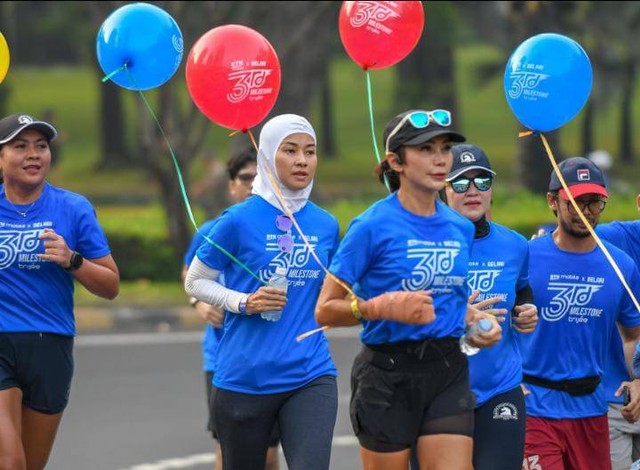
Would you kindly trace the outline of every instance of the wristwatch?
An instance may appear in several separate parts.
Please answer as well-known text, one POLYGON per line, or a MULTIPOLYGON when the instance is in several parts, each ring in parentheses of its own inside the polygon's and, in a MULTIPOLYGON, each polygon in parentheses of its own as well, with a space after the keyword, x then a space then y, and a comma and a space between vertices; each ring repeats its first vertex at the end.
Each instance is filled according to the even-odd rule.
POLYGON ((76 270, 81 267, 82 264, 84 259, 82 255, 76 251, 73 251, 71 255, 69 267, 63 268, 66 272, 72 272, 76 270))
POLYGON ((237 312, 241 315, 246 315, 246 308, 247 304, 248 296, 244 296, 239 302, 238 308, 239 312, 237 312))

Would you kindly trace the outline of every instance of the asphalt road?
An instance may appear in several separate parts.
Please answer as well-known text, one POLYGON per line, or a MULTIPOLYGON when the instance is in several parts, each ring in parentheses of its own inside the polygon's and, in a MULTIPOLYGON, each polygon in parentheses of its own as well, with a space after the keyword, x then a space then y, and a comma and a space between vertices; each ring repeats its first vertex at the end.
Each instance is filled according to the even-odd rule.
MULTIPOLYGON (((200 331, 124 334, 80 334, 76 339, 75 357, 76 366, 70 399, 47 470, 120 470, 211 469, 214 462, 213 441, 205 430, 206 422, 205 386, 201 370, 200 331)), ((333 357, 339 370, 339 409, 335 430, 331 470, 349 470, 361 468, 357 442, 353 436, 348 414, 349 386, 349 372, 353 358, 359 349, 358 328, 329 330, 333 357)), ((288 469, 281 453, 281 470, 288 469)))

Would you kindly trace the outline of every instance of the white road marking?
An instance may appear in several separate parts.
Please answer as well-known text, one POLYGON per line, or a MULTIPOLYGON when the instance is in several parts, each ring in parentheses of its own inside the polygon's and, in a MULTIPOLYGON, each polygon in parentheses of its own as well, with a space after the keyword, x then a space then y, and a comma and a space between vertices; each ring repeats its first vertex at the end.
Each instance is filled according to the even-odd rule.
MULTIPOLYGON (((186 469, 194 467, 198 465, 210 464, 215 463, 215 453, 204 453, 202 454, 196 454, 179 458, 166 459, 152 463, 144 463, 120 470, 159 470, 186 469)), ((359 445, 355 436, 336 436, 333 440, 333 447, 356 447, 359 445)))
MULTIPOLYGON (((111 346, 118 345, 157 344, 174 344, 197 343, 201 341, 203 333, 202 331, 188 331, 184 332, 163 332, 112 334, 81 334, 76 336, 75 341, 75 346, 80 347, 111 346)), ((325 333, 329 339, 333 338, 338 339, 359 338, 360 328, 338 328, 334 329, 330 329, 325 333)))

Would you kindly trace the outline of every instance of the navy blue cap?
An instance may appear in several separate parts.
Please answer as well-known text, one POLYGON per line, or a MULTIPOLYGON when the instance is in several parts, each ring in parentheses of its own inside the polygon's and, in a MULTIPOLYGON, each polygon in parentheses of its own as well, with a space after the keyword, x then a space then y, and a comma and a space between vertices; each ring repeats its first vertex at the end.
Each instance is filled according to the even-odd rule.
POLYGON ((451 181, 463 173, 467 171, 476 169, 485 171, 495 176, 496 173, 492 170, 488 157, 482 149, 474 145, 467 144, 452 146, 453 162, 452 168, 446 178, 447 181, 451 181))
MULTIPOLYGON (((581 157, 572 157, 561 162, 558 166, 561 174, 574 199, 585 194, 597 194, 603 196, 608 197, 604 175, 597 165, 585 158, 581 157)), ((558 191, 564 200, 569 200, 568 196, 563 188, 555 170, 551 174, 549 185, 549 191, 558 191)))

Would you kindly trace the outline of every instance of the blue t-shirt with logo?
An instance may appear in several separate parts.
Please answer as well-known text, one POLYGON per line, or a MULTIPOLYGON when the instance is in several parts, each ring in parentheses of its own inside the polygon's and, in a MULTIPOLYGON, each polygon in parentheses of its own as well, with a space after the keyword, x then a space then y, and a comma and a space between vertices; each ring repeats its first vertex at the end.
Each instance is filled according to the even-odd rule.
POLYGON ((42 332, 73 336, 76 332, 73 308, 74 278, 56 263, 39 259, 36 255, 44 253, 44 241, 37 238, 47 229, 52 229, 64 238, 69 248, 78 252, 87 259, 95 259, 111 254, 106 237, 98 222, 94 208, 84 196, 52 186, 47 183, 44 187, 41 196, 33 205, 15 206, 5 198, 4 184, 0 186, 0 305, 2 312, 0 316, 0 332, 42 332), (18 213, 18 209, 25 213, 24 217, 18 213))
POLYGON ((411 325, 387 320, 365 321, 361 336, 362 342, 366 344, 392 343, 407 340, 420 340, 431 337, 459 337, 463 334, 469 291, 466 282, 470 252, 475 228, 471 222, 441 202, 436 200, 436 212, 430 216, 420 216, 406 210, 398 201, 397 194, 393 194, 375 203, 351 223, 332 262, 330 272, 351 285, 358 285, 360 295, 366 300, 390 291, 432 291, 436 316, 435 321, 427 325, 411 325))
POLYGON ((290 230, 294 243, 291 252, 280 251, 277 239, 284 234, 276 227, 275 218, 283 213, 255 194, 243 202, 229 208, 216 220, 207 237, 234 256, 263 281, 259 281, 212 244, 204 243, 197 250, 197 257, 208 266, 223 273, 227 288, 250 294, 266 283, 278 267, 288 267, 288 301, 278 322, 265 321, 259 314, 241 315, 227 312, 225 316, 224 333, 218 347, 214 364, 214 383, 217 387, 237 392, 255 394, 269 394, 285 392, 298 388, 324 375, 337 375, 337 370, 331 358, 327 339, 323 333, 314 334, 298 342, 295 337, 318 327, 314 314, 316 303, 325 274, 322 266, 326 267, 337 247, 339 232, 337 219, 310 201, 294 215, 302 231, 322 265, 318 263, 295 228, 290 230))
MULTIPOLYGON (((638 267, 640 267, 640 221, 620 221, 597 225, 596 229, 596 233, 600 238, 608 241, 622 250, 632 258, 638 267)), ((617 329, 612 333, 611 346, 608 351, 606 371, 604 379, 604 384, 608 402, 622 403, 623 397, 614 395, 622 382, 631 380, 624 355, 622 340, 617 329)), ((637 297, 640 292, 634 292, 636 300, 640 301, 637 297)), ((636 326, 640 325, 640 320, 637 324, 628 326, 636 326)))
MULTIPOLYGON (((214 360, 217 347, 223 333, 223 328, 214 328, 211 324, 206 323, 202 340, 203 370, 207 372, 214 372, 214 360)), ((208 243, 205 238, 206 234, 210 231, 216 219, 212 219, 202 224, 194 235, 190 244, 183 258, 184 263, 189 266, 195 255, 197 250, 202 243, 208 243)), ((219 278, 217 281, 223 283, 223 279, 219 278)))
MULTIPOLYGON (((529 284, 528 273, 529 249, 527 241, 521 234, 503 226, 490 222, 490 230, 488 235, 473 242, 467 282, 472 292, 481 291, 477 301, 500 296, 501 301, 495 304, 493 308, 504 308, 509 312, 513 309, 517 292, 529 284)), ((522 359, 511 323, 512 317, 510 313, 502 324, 502 340, 491 348, 483 348, 475 355, 469 356, 470 382, 477 399, 477 406, 480 406, 493 397, 518 387, 522 379, 522 359)))
MULTIPOLYGON (((603 377, 612 336, 617 328, 616 322, 629 327, 637 325, 640 321, 640 314, 601 249, 597 246, 589 252, 583 253, 566 252, 557 247, 550 234, 529 241, 530 251, 529 276, 539 314, 539 320, 536 330, 532 334, 518 335, 523 356, 523 373, 554 381, 595 376, 603 377)), ((528 384, 531 394, 526 397, 527 414, 532 416, 559 419, 587 418, 607 414, 607 403, 604 384, 600 383, 595 392, 589 395, 573 396, 565 392, 528 384)), ((633 292, 640 292, 640 275, 634 261, 624 252, 607 242, 603 242, 633 292)))

